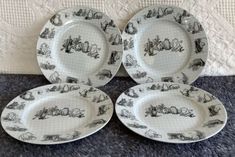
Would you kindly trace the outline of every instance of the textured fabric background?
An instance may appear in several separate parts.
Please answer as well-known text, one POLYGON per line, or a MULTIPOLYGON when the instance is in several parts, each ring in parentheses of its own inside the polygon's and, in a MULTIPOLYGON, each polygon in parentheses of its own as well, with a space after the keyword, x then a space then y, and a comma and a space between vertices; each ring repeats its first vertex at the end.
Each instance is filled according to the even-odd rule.
POLYGON ((216 3, 215 8, 223 17, 225 17, 228 22, 235 28, 235 1, 233 0, 218 0, 220 1, 216 3))
MULTIPOLYGON (((150 140, 136 134, 129 130, 120 122, 115 114, 113 116, 110 122, 105 127, 95 134, 81 140, 70 143, 60 145, 46 146, 33 145, 20 142, 7 135, 0 126, 0 157, 94 157, 127 157, 125 156, 134 157, 172 157, 233 157, 235 154, 235 106, 234 108, 235 100, 235 94, 234 96, 235 88, 235 76, 231 77, 200 77, 193 85, 201 88, 211 93, 220 99, 223 104, 224 104, 228 114, 228 120, 224 129, 217 135, 207 140, 201 142, 189 144, 169 144, 150 140)), ((50 83, 42 76, 22 75, 0 75, 0 113, 7 104, 12 99, 26 90, 50 83)), ((119 95, 128 88, 137 85, 129 78, 114 78, 111 82, 100 89, 107 93, 111 98, 114 103, 119 95)))
POLYGON ((232 25, 235 26, 235 0, 0 0, 0 73, 14 73, 37 74, 41 73, 36 60, 36 44, 38 35, 42 27, 49 18, 57 11, 63 8, 71 7, 79 5, 83 5, 95 8, 107 14, 114 19, 121 30, 126 23, 136 12, 145 7, 156 4, 164 4, 181 6, 189 10, 198 18, 199 18, 206 30, 210 43, 210 55, 205 69, 201 75, 230 75, 235 74, 235 40, 234 42, 235 34, 232 25), (223 15, 230 23, 224 20, 223 15))

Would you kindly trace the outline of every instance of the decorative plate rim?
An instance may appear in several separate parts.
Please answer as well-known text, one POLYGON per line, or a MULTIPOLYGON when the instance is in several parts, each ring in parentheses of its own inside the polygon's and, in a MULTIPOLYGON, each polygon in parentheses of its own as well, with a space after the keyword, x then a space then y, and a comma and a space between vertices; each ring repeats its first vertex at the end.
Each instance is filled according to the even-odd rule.
POLYGON ((17 96, 13 99, 4 107, 2 112, 1 115, 1 125, 3 129, 8 135, 17 140, 22 142, 39 145, 54 145, 68 143, 76 141, 87 137, 94 134, 99 131, 107 125, 111 119, 113 115, 114 110, 114 106, 112 101, 110 97, 100 89, 82 84, 61 83, 59 84, 53 84, 40 86, 26 91, 17 96), (17 112, 18 117, 21 119, 21 115, 24 111, 24 107, 23 107, 23 109, 10 108, 6 108, 10 105, 11 105, 16 102, 17 102, 19 107, 21 103, 25 105, 24 106, 26 106, 30 105, 39 98, 39 99, 43 99, 42 97, 38 96, 40 94, 34 95, 37 92, 43 91, 45 95, 43 96, 47 97, 49 92, 49 97, 52 96, 58 96, 58 98, 61 94, 65 94, 67 98, 68 97, 75 96, 73 95, 78 96, 83 99, 85 98, 77 91, 82 90, 88 90, 88 88, 90 89, 94 89, 95 94, 91 92, 94 98, 100 95, 106 96, 107 99, 104 99, 104 101, 96 102, 89 101, 98 109, 100 108, 98 107, 104 106, 108 107, 104 114, 100 115, 93 115, 91 120, 87 123, 87 125, 84 124, 83 128, 77 128, 79 129, 73 131, 69 131, 64 134, 59 135, 73 135, 74 132, 78 132, 79 134, 78 136, 71 139, 55 141, 44 141, 43 137, 45 136, 40 135, 40 139, 36 134, 31 133, 25 125, 19 121, 20 122, 16 122, 6 121, 4 119, 9 113, 13 113, 17 112), (30 133, 31 135, 35 137, 35 139, 31 140, 23 140, 19 137, 25 133, 30 133), (21 96, 29 92, 33 93, 34 100, 24 100, 21 96), (15 127, 22 128, 22 126, 27 130, 23 131, 8 130, 7 127, 15 127), (92 123, 97 120, 103 120, 102 122, 98 123, 99 124, 88 128, 88 126, 92 124, 92 123), (62 91, 65 86, 71 87, 72 88, 64 93, 62 91), (79 130, 87 127, 88 129, 84 132, 82 132, 79 130), (72 89, 74 87, 79 87, 79 89, 72 89), (53 91, 48 91, 49 89, 53 89, 53 91), (57 91, 56 88, 61 90, 57 91), (19 99, 23 99, 20 102, 19 99), (19 110, 17 111, 11 111, 13 110, 19 110), (13 123, 9 125, 6 125, 10 123, 13 123), (68 134, 68 133, 72 133, 73 134, 68 134), (99 118, 101 119, 97 119, 97 117, 99 118))
MULTIPOLYGON (((137 134, 143 137, 156 141, 165 143, 178 144, 186 144, 198 142, 206 140, 216 135, 221 131, 223 130, 227 123, 228 119, 228 114, 225 107, 221 101, 216 97, 210 93, 202 89, 190 85, 177 83, 173 82, 174 83, 168 82, 156 82, 152 83, 140 84, 129 88, 122 93, 120 94, 115 103, 115 113, 121 123, 127 128, 137 134), (223 123, 220 124, 220 127, 217 127, 214 132, 200 139, 192 140, 184 140, 174 139, 172 140, 168 138, 160 139, 163 137, 158 138, 150 137, 146 135, 143 133, 138 132, 138 130, 134 130, 137 128, 133 128, 127 124, 130 121, 126 122, 128 118, 123 118, 120 114, 121 109, 128 107, 131 108, 133 107, 135 102, 131 101, 133 102, 131 107, 127 105, 128 106, 123 106, 118 104, 121 100, 121 98, 129 98, 129 100, 137 99, 135 100, 137 101, 139 97, 135 98, 136 97, 131 97, 125 94, 127 91, 128 93, 130 89, 137 89, 136 92, 140 97, 140 91, 139 93, 138 89, 142 89, 145 87, 149 88, 150 87, 154 85, 177 85, 180 87, 177 89, 170 89, 166 91, 161 91, 158 89, 151 89, 150 92, 153 93, 169 92, 171 90, 188 89, 186 88, 190 89, 191 87, 195 89, 200 93, 206 94, 211 96, 214 98, 210 102, 206 102, 204 105, 207 103, 211 103, 210 106, 213 106, 211 102, 215 101, 214 105, 220 105, 220 108, 223 112, 223 123)), ((150 130, 153 131, 150 127, 146 124, 147 128, 143 128, 146 130, 145 133, 150 130)), ((137 122, 140 122, 140 126, 145 123, 137 120, 137 122)), ((186 99, 190 99, 190 98, 182 94, 186 99)), ((135 123, 135 119, 133 119, 134 123, 133 124, 135 123)), ((201 123, 203 124, 204 123, 205 125, 205 121, 201 123)), ((197 130, 190 130, 193 131, 199 131, 197 130)), ((180 93, 181 92, 177 91, 176 92, 180 93)), ((146 92, 147 88, 144 92, 146 92)), ((196 96, 200 96, 199 94, 196 96)), ((146 95, 145 95, 143 96, 148 96, 146 95)), ((158 134, 159 135, 161 136, 162 135, 158 134)), ((208 122, 210 121, 209 119, 208 122)))
MULTIPOLYGON (((77 83, 82 84, 91 85, 95 87, 99 87, 104 85, 108 83, 113 79, 120 68, 122 63, 123 49, 123 45, 121 36, 121 32, 113 20, 108 15, 101 11, 97 9, 82 5, 78 6, 62 9, 58 11, 51 17, 48 20, 43 26, 40 33, 38 37, 36 49, 37 53, 37 61, 40 69, 42 73, 50 83, 77 83), (73 20, 85 22, 89 23, 95 26, 97 26, 106 39, 108 48, 107 51, 107 59, 103 61, 101 67, 97 71, 82 78, 75 76, 71 76, 63 74, 60 69, 55 70, 56 68, 51 72, 47 69, 43 69, 40 64, 47 64, 47 57, 40 57, 40 46, 44 43, 46 43, 49 51, 53 53, 51 49, 55 34, 52 38, 44 39, 40 37, 47 27, 51 30, 55 28, 59 28, 61 26, 56 26, 52 24, 51 20, 57 15, 61 14, 65 16, 66 13, 70 13, 70 17, 66 20, 73 20), (82 15, 75 15, 75 12, 81 10, 81 9, 86 12, 91 11, 94 13, 100 13, 101 18, 99 17, 95 17, 90 19, 86 19, 86 17, 82 15), (112 29, 102 30, 102 26, 98 26, 99 21, 100 23, 108 22, 112 22, 113 27, 112 29), (111 38, 112 35, 116 35, 120 37, 119 44, 115 45, 110 44, 113 41, 109 41, 109 37, 111 38), (58 80, 52 80, 50 77, 55 71, 58 76, 58 80), (113 54, 117 58, 113 60, 113 63, 108 64, 111 59, 113 54), (103 69, 106 73, 106 76, 103 71, 103 69), (99 78, 103 76, 102 80, 99 78), (72 80, 68 80, 69 77, 72 80)), ((56 59, 50 58, 51 62, 56 59)), ((67 24, 62 23, 62 27, 67 24)), ((64 20, 67 18, 60 18, 64 20)), ((58 30, 54 31, 58 33, 58 30)), ((54 66, 58 64, 56 62, 54 66)))
MULTIPOLYGON (((188 11, 180 7, 171 5, 155 5, 147 7, 146 7, 139 11, 132 17, 130 19, 125 26, 122 32, 123 44, 123 53, 122 62, 123 66, 128 74, 136 83, 140 84, 144 83, 161 82, 172 82, 186 84, 190 84, 194 82, 200 75, 205 67, 205 66, 207 63, 208 58, 209 54, 209 43, 207 35, 202 25, 194 15, 193 15, 188 11), (180 81, 176 80, 176 81, 169 80, 165 81, 161 79, 164 78, 165 78, 165 76, 157 78, 153 78, 155 77, 151 76, 153 74, 147 74, 147 79, 143 80, 140 80, 133 77, 133 71, 129 70, 131 68, 129 68, 125 65, 126 61, 126 56, 132 53, 132 56, 137 63, 136 66, 138 66, 133 68, 138 69, 134 71, 141 71, 143 68, 139 65, 137 60, 134 54, 137 53, 132 49, 135 47, 125 50, 125 40, 128 40, 129 35, 130 36, 125 30, 130 22, 137 21, 138 21, 138 17, 143 16, 146 11, 153 9, 160 9, 158 8, 163 8, 168 9, 166 8, 171 8, 179 10, 186 11, 195 21, 193 22, 197 22, 202 27, 202 31, 200 33, 203 38, 201 39, 205 39, 205 43, 204 50, 203 49, 201 53, 205 53, 202 56, 204 64, 203 66, 199 67, 198 73, 192 79, 191 77, 189 82, 188 79, 184 81, 180 81), (131 49, 131 52, 127 52, 130 51, 131 49)), ((171 77, 171 78, 175 77, 182 78, 182 80, 185 76, 188 77, 183 71, 182 73, 182 68, 178 71, 178 75, 176 72, 173 76, 171 75, 169 77, 171 77), (181 72, 182 76, 180 76, 179 72, 181 72), (177 75, 178 76, 174 76, 176 73, 177 75)), ((185 64, 184 69, 188 64, 189 66, 190 58, 192 58, 192 54, 195 52, 191 52, 190 57, 188 61, 189 62, 185 64)), ((180 24, 174 21, 171 21, 177 23, 179 26, 180 24)), ((187 30, 185 30, 188 34, 187 30)), ((166 78, 168 78, 168 76, 166 76, 166 78)), ((135 36, 135 35, 136 34, 132 35, 135 36)))

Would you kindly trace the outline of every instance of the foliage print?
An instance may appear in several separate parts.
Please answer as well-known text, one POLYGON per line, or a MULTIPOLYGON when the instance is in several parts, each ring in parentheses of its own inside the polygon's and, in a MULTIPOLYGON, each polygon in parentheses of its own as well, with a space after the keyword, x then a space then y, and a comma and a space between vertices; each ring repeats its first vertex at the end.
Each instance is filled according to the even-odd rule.
POLYGON ((96 127, 101 124, 105 124, 106 122, 106 120, 102 119, 98 119, 96 120, 95 120, 88 124, 87 127, 91 128, 96 127))
POLYGON ((204 67, 205 66, 205 62, 200 58, 196 58, 198 59, 194 59, 192 62, 192 64, 191 62, 188 68, 193 70, 194 71, 198 70, 201 68, 199 67, 204 67))
POLYGON ((28 132, 24 133, 19 136, 19 139, 23 141, 27 141, 36 140, 36 138, 32 133, 28 132))
POLYGON ((122 39, 120 35, 118 34, 115 35, 113 34, 112 33, 108 40, 111 44, 112 45, 118 45, 122 44, 122 39))
POLYGON ((51 56, 51 52, 49 47, 46 43, 42 43, 40 46, 40 47, 37 51, 37 55, 40 56, 45 56, 46 58, 50 58, 51 56))
POLYGON ((66 82, 69 83, 78 83, 78 79, 70 76, 69 75, 66 79, 66 82))
POLYGON ((60 134, 50 135, 44 135, 42 141, 47 141, 56 142, 65 141, 72 140, 78 138, 79 138, 79 137, 81 133, 79 131, 75 131, 71 134, 61 135, 60 134))
POLYGON ((124 64, 126 67, 126 68, 130 68, 133 67, 134 68, 139 67, 139 66, 136 59, 131 55, 129 54, 127 55, 126 56, 126 60, 124 64))
POLYGON ((173 79, 173 77, 162 77, 161 80, 163 82, 174 82, 173 79))
POLYGON ((112 74, 110 70, 106 69, 102 69, 101 71, 96 74, 96 75, 100 80, 104 80, 106 78, 112 78, 112 74))
POLYGON ((126 39, 123 41, 124 46, 124 50, 128 50, 133 48, 134 46, 134 41, 132 37, 130 38, 128 39, 130 40, 126 39))
POLYGON ((25 106, 25 103, 23 102, 20 103, 15 101, 14 102, 10 104, 5 108, 9 109, 18 110, 23 110, 25 106))
POLYGON ((5 128, 10 131, 14 131, 23 132, 27 130, 28 129, 24 128, 14 125, 15 126, 9 126, 5 128))
POLYGON ((187 75, 183 72, 181 72, 181 75, 183 76, 177 76, 178 81, 179 83, 188 84, 188 79, 187 75))
POLYGON ((92 86, 92 83, 90 78, 87 78, 87 81, 81 80, 83 81, 80 80, 79 82, 79 79, 74 77, 68 76, 66 78, 66 82, 69 83, 80 83, 85 84, 91 86, 92 86))
POLYGON ((112 51, 110 58, 108 62, 109 65, 113 65, 114 64, 121 58, 119 54, 121 53, 118 51, 112 51))
POLYGON ((53 85, 55 86, 50 87, 47 89, 45 90, 48 92, 55 92, 66 93, 72 91, 74 91, 79 89, 81 88, 77 85, 57 85, 59 86, 53 85))
POLYGON ((145 78, 147 76, 147 72, 143 71, 144 72, 141 72, 137 70, 135 74, 132 75, 133 78, 138 79, 145 78))
POLYGON ((147 55, 151 56, 153 56, 157 55, 157 53, 162 51, 166 52, 164 51, 175 52, 183 52, 184 50, 183 46, 182 45, 183 41, 176 38, 175 38, 171 40, 167 38, 166 38, 163 40, 162 41, 158 35, 157 35, 155 39, 151 40, 149 38, 147 42, 146 42, 144 51, 147 52, 143 55, 145 56, 147 55))
POLYGON ((177 13, 177 14, 174 18, 177 23, 182 24, 184 23, 184 19, 190 17, 190 14, 185 10, 181 13, 177 13))
POLYGON ((50 29, 49 28, 45 28, 43 32, 39 35, 40 37, 41 38, 46 39, 50 39, 54 38, 55 32, 54 28, 50 29))
POLYGON ((164 92, 167 91, 179 89, 181 87, 177 84, 168 84, 162 83, 164 84, 153 84, 149 87, 147 87, 147 90, 159 90, 164 92))
POLYGON ((106 34, 107 32, 107 31, 116 27, 113 20, 107 21, 106 20, 100 23, 102 29, 106 34))
POLYGON ((218 125, 224 124, 224 121, 217 119, 213 119, 215 120, 210 120, 203 125, 203 127, 205 127, 212 128, 217 126, 218 125))
POLYGON ((150 77, 149 76, 145 82, 146 83, 153 83, 154 81, 154 79, 150 77))
POLYGON ((187 31, 193 34, 199 33, 199 32, 203 31, 203 29, 202 25, 198 22, 192 22, 194 23, 189 23, 185 26, 187 26, 187 31))
POLYGON ((155 131, 150 129, 145 132, 145 136, 152 139, 157 138, 161 138, 162 136, 155 131))
POLYGON ((35 119, 42 120, 46 119, 50 117, 61 116, 66 116, 74 118, 76 117, 77 118, 81 118, 85 117, 85 113, 84 115, 85 110, 82 110, 78 108, 75 108, 71 109, 67 107, 61 108, 61 109, 56 106, 51 107, 47 108, 45 107, 37 112, 34 116, 33 120, 35 119))
POLYGON ((32 93, 33 92, 27 91, 29 92, 25 92, 19 96, 21 97, 19 98, 25 99, 23 100, 31 101, 35 99, 35 98, 32 93))
POLYGON ((87 98, 89 93, 93 93, 97 91, 94 87, 90 87, 89 89, 84 89, 84 90, 79 92, 80 96, 85 97, 83 98, 87 98))
POLYGON ((106 113, 110 108, 106 105, 102 105, 98 108, 98 112, 97 116, 100 116, 106 114, 106 113))
MULTIPOLYGON (((188 82, 188 78, 185 73, 181 72, 181 75, 179 75, 175 78, 177 78, 177 82, 185 84, 189 83, 188 82)), ((168 77, 170 76, 166 77, 162 77, 161 80, 163 82, 175 82, 174 78, 172 77, 168 77)))
POLYGON ((205 138, 205 134, 203 132, 196 130, 197 131, 193 131, 186 133, 168 133, 169 139, 173 140, 176 139, 182 141, 191 141, 200 140, 204 138, 205 138))
POLYGON ((122 98, 117 104, 121 106, 128 107, 133 107, 133 101, 131 99, 125 100, 127 99, 122 98))
POLYGON ((55 65, 53 65, 49 62, 45 62, 47 63, 40 63, 40 67, 45 70, 54 70, 55 69, 55 65))
POLYGON ((125 91, 124 94, 130 97, 134 98, 138 98, 139 96, 135 91, 134 89, 129 89, 125 91))
POLYGON ((62 81, 60 77, 60 74, 56 71, 52 73, 49 77, 50 82, 55 83, 61 83, 62 81))
POLYGON ((199 95, 197 99, 199 101, 197 102, 207 103, 212 101, 216 99, 213 95, 207 94, 203 94, 203 96, 199 95))
POLYGON ((8 114, 2 118, 4 119, 1 119, 4 121, 16 123, 21 123, 21 119, 20 118, 17 114, 13 112, 8 112, 10 113, 6 113, 8 114))
POLYGON ((160 8, 149 10, 148 11, 146 15, 144 15, 144 17, 145 19, 150 18, 155 18, 153 17, 157 18, 161 18, 168 15, 172 14, 174 11, 172 7, 166 8, 158 7, 160 8))
POLYGON ((104 94, 101 94, 98 96, 95 95, 93 98, 92 102, 98 103, 103 102, 109 99, 109 97, 108 96, 104 94))
POLYGON ((126 109, 122 109, 119 115, 123 118, 126 118, 132 120, 136 120, 136 118, 131 112, 126 109))
POLYGON ((209 116, 212 117, 218 115, 220 110, 222 109, 218 106, 220 105, 212 105, 208 107, 209 112, 209 116))
POLYGON ((146 108, 145 111, 145 117, 151 116, 149 117, 158 117, 162 115, 163 114, 170 114, 182 116, 187 117, 191 117, 189 118, 195 117, 195 116, 192 109, 187 109, 189 108, 183 107, 177 108, 176 106, 172 106, 168 107, 163 104, 159 104, 161 105, 150 105, 150 107, 146 108))
POLYGON ((103 16, 101 12, 98 12, 91 9, 79 9, 78 11, 74 11, 73 13, 73 17, 74 16, 84 17, 85 20, 100 19, 102 19, 103 16))
POLYGON ((147 126, 139 124, 140 123, 133 122, 135 123, 127 123, 128 126, 133 128, 140 129, 146 129, 147 127, 147 126))
POLYGON ((198 89, 194 87, 190 87, 189 89, 185 89, 179 92, 181 93, 181 94, 187 97, 191 97, 193 93, 194 93, 198 91, 198 89))
POLYGON ((95 59, 100 58, 99 54, 99 50, 100 52, 101 48, 99 48, 97 44, 91 43, 89 41, 85 41, 83 42, 80 35, 77 36, 79 37, 72 38, 71 35, 66 39, 65 39, 61 49, 61 51, 65 51, 64 52, 69 54, 77 52, 81 52, 85 54, 90 57, 95 59))

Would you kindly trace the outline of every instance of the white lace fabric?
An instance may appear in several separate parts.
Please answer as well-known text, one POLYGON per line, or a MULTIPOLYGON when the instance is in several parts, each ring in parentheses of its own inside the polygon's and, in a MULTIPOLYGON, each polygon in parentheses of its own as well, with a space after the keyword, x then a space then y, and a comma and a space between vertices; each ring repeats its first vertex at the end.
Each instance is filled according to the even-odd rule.
MULTIPOLYGON (((183 3, 183 0, 2 0, 0 3, 0 73, 33 74, 42 74, 38 66, 36 58, 36 45, 38 36, 41 29, 48 19, 57 11, 61 9, 81 5, 87 6, 98 9, 107 14, 116 22, 120 29, 123 29, 128 20, 138 11, 145 7, 152 5, 157 5, 161 4, 181 6, 188 10, 198 18, 204 27, 206 31, 210 45, 209 56, 205 69, 201 75, 208 75, 212 76, 221 75, 235 75, 235 35, 233 27, 235 24, 235 20, 233 15, 235 15, 235 1, 231 0, 185 0, 183 3), (222 16, 223 16, 227 19, 225 20, 222 16)), ((123 72, 121 70, 120 76, 123 72)))

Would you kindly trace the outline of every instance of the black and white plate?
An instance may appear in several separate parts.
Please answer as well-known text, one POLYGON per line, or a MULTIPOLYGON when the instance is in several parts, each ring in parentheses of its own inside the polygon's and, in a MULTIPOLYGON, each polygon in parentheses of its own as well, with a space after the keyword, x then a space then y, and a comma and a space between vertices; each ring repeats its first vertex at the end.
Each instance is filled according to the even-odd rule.
POLYGON ((51 83, 81 83, 94 86, 100 86, 104 85, 112 79, 117 72, 121 64, 123 49, 121 35, 119 30, 112 20, 106 15, 98 10, 85 7, 77 7, 63 10, 55 14, 45 25, 40 33, 37 45, 37 60, 42 72, 51 83))
POLYGON ((192 83, 200 74, 206 62, 208 51, 207 37, 202 26, 196 18, 185 10, 171 6, 151 6, 139 12, 129 21, 124 30, 122 35, 124 47, 123 60, 123 64, 126 70, 133 79, 138 83, 161 82, 174 82, 188 84, 192 83))
POLYGON ((227 113, 222 103, 215 97, 207 92, 189 85, 174 83, 158 82, 160 83, 151 83, 139 85, 131 88, 122 93, 117 100, 115 107, 116 113, 121 122, 127 127, 138 134, 157 141, 172 143, 188 143, 201 141, 209 138, 213 136, 223 129, 227 121, 227 113))
POLYGON ((36 144, 59 144, 74 141, 90 135, 96 132, 105 126, 111 118, 113 111, 113 104, 108 95, 96 88, 85 85, 71 84, 62 83, 64 84, 56 84, 39 87, 28 91, 20 95, 11 101, 4 109, 1 116, 1 124, 5 131, 11 136, 21 141, 36 144))

